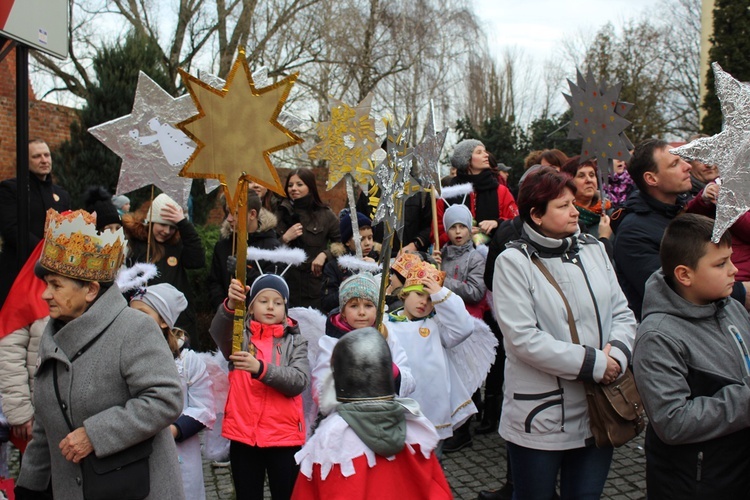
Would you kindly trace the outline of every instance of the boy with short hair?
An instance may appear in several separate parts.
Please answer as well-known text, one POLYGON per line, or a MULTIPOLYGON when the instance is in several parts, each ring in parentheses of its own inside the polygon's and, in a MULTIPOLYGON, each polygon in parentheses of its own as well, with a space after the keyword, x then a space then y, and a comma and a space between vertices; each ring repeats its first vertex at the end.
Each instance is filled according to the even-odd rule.
POLYGON ((726 231, 718 244, 711 243, 713 221, 701 215, 687 214, 674 219, 666 229, 660 251, 662 269, 654 273, 647 282, 643 308, 643 319, 638 329, 633 360, 635 378, 649 419, 646 437, 647 485, 649 498, 750 498, 750 378, 750 319, 740 304, 730 298, 737 270, 731 262, 731 238, 726 231))

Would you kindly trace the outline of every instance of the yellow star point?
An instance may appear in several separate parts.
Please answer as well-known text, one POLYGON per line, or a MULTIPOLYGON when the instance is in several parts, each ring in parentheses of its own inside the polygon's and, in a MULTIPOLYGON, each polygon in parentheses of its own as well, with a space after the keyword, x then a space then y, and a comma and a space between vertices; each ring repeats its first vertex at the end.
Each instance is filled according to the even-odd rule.
POLYGON ((303 142, 301 138, 280 124, 277 119, 298 75, 291 75, 268 87, 256 89, 244 54, 240 52, 223 89, 216 90, 180 69, 180 73, 198 110, 198 114, 176 125, 197 143, 197 148, 180 172, 181 176, 197 178, 216 178, 226 185, 227 192, 232 207, 237 198, 236 188, 241 179, 256 182, 277 193, 284 195, 283 185, 271 161, 270 154, 303 142))

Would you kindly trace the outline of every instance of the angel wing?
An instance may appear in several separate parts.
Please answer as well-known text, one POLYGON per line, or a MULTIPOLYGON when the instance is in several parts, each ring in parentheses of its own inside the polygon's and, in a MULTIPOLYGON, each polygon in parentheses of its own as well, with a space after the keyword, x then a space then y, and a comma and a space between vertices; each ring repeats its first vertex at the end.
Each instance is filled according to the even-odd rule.
POLYGON ((467 339, 454 347, 447 350, 447 354, 459 377, 468 391, 472 394, 480 387, 495 360, 496 351, 498 340, 485 322, 479 319, 472 317, 474 324, 474 331, 467 339))
MULTIPOLYGON (((313 308, 295 307, 289 309, 288 316, 298 322, 301 335, 308 341, 308 358, 311 369, 315 364, 319 351, 319 339, 325 335, 326 316, 316 309, 313 308)), ((319 409, 313 398, 310 385, 302 392, 303 408, 307 432, 308 439, 314 430, 316 421, 318 416, 319 409)))

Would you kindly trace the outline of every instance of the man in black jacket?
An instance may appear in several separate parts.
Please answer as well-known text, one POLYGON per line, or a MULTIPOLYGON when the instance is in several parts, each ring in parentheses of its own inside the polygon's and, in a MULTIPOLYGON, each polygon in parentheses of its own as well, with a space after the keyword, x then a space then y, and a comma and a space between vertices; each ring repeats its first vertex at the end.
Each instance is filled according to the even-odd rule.
POLYGON ((659 250, 662 237, 669 222, 682 212, 686 201, 685 193, 689 192, 691 188, 690 164, 670 153, 668 143, 662 140, 648 139, 637 145, 627 169, 637 188, 627 199, 622 209, 614 213, 612 217, 613 223, 616 227, 615 234, 614 256, 619 282, 637 319, 640 320, 645 284, 651 274, 660 267, 659 250))
MULTIPOLYGON (((42 139, 31 139, 29 143, 29 216, 29 249, 33 250, 44 237, 44 229, 47 209, 52 208, 59 212, 71 209, 71 199, 66 191, 53 183, 51 178, 52 160, 48 145, 42 139)), ((17 179, 13 178, 0 182, 0 235, 2 239, 2 253, 0 253, 0 307, 5 299, 18 271, 17 265, 18 239, 17 179)))

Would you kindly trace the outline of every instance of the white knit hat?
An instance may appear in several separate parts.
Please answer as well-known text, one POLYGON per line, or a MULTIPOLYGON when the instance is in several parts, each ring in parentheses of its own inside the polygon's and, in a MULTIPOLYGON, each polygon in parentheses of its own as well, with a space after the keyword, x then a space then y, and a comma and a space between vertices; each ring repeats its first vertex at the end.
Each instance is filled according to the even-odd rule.
POLYGON ((150 222, 173 226, 176 225, 175 224, 162 218, 161 211, 169 204, 179 206, 177 202, 167 195, 163 193, 157 196, 153 201, 144 221, 145 225, 150 222))

